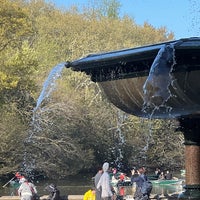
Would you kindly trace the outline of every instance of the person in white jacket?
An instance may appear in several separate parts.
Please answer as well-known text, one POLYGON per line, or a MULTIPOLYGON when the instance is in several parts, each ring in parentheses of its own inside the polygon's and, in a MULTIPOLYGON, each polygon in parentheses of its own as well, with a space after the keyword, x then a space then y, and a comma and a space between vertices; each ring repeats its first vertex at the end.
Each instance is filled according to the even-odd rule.
POLYGON ((103 168, 103 173, 97 185, 97 189, 100 190, 101 188, 101 196, 102 200, 111 200, 113 196, 112 189, 111 190, 111 185, 110 176, 108 172, 109 167, 109 163, 105 162, 103 165, 102 170, 103 168))
POLYGON ((24 178, 23 178, 19 180, 21 181, 20 182, 21 184, 18 190, 18 193, 21 199, 22 200, 34 200, 33 197, 34 199, 34 194, 37 194, 37 189, 36 191, 35 185, 29 182, 24 178))

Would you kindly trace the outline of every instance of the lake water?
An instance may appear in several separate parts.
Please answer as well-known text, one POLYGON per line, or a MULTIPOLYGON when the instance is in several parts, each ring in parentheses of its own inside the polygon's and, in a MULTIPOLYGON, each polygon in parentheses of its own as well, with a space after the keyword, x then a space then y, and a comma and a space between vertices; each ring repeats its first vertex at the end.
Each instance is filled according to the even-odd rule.
MULTIPOLYGON (((34 183, 37 188, 39 196, 48 195, 48 192, 44 190, 46 186, 52 183, 56 184, 58 189, 59 189, 62 196, 65 195, 82 195, 89 189, 93 186, 93 182, 92 177, 91 175, 82 176, 81 175, 77 176, 71 176, 64 180, 56 180, 58 181, 52 180, 45 180, 34 183)), ((181 193, 183 190, 183 186, 179 184, 180 185, 153 185, 152 195, 153 194, 164 194, 181 193)), ((4 196, 17 195, 16 190, 17 189, 13 187, 9 187, 9 184, 6 188, 1 187, 0 190, 0 196, 4 196)), ((126 186, 125 189, 125 194, 128 195, 132 195, 134 192, 134 188, 130 186, 126 186)), ((2 186, 6 183, 1 183, 2 186)))

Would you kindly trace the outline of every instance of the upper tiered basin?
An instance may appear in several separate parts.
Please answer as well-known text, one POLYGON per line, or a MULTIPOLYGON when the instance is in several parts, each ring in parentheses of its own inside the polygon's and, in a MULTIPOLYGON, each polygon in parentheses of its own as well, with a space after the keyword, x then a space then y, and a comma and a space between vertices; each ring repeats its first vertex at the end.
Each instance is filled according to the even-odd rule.
POLYGON ((66 66, 71 68, 76 71, 81 71, 91 76, 92 81, 96 82, 100 85, 110 101, 119 108, 124 111, 131 114, 142 117, 165 118, 171 118, 189 115, 195 115, 200 113, 200 38, 188 38, 184 39, 135 48, 90 55, 75 61, 67 63, 66 66))

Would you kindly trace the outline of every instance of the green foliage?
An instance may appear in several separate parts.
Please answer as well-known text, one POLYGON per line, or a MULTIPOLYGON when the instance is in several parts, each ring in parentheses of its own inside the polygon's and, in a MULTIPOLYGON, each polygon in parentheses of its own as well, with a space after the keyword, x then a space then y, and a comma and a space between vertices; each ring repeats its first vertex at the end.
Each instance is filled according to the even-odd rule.
POLYGON ((89 8, 85 9, 85 13, 91 13, 89 14, 93 17, 97 17, 95 18, 100 19, 104 17, 113 19, 117 19, 119 18, 119 14, 120 6, 121 6, 119 1, 115 0, 99 0, 101 1, 94 0, 89 8))
POLYGON ((17 46, 26 38, 30 37, 29 36, 32 32, 32 27, 28 17, 28 12, 27 8, 24 8, 23 5, 18 3, 18 2, 7 0, 1 0, 0 3, 1 4, 0 11, 0 22, 1 26, 0 33, 0 51, 4 50, 7 46, 15 48, 17 46))
POLYGON ((23 8, 19 3, 6 0, 1 0, 0 3, 1 3, 0 14, 0 22, 1 26, 0 33, 0 66, 0 76, 1 80, 0 87, 0 92, 4 89, 14 88, 17 86, 19 79, 17 76, 9 72, 12 66, 7 67, 6 64, 9 60, 12 55, 16 50, 20 49, 25 39, 28 39, 30 35, 32 32, 31 25, 28 17, 27 8, 23 8))
POLYGON ((23 138, 27 127, 24 125, 22 125, 20 120, 16 111, 15 105, 11 104, 7 105, 4 105, 0 110, 1 114, 0 119, 0 132, 1 136, 0 149, 0 173, 1 175, 5 175, 10 173, 13 172, 13 173, 20 168, 21 164, 23 161, 23 156, 22 158, 23 152, 23 138))

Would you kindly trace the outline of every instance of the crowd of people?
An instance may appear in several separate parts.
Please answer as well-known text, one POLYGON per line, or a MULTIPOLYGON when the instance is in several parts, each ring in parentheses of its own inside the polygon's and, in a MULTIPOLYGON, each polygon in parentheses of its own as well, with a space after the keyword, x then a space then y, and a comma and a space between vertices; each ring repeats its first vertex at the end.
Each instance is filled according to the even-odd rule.
POLYGON ((160 168, 156 168, 155 173, 156 177, 161 180, 169 180, 173 179, 172 172, 171 174, 169 170, 167 170, 164 174, 164 171, 161 171, 160 168))
MULTIPOLYGON (((117 195, 115 190, 111 183, 111 179, 110 172, 109 163, 105 162, 102 167, 99 167, 96 174, 94 178, 94 186, 89 189, 89 190, 85 192, 83 200, 116 200, 116 199, 120 200, 117 195)), ((131 179, 130 177, 131 184, 136 183, 136 189, 133 195, 134 200, 149 200, 152 187, 149 191, 144 192, 142 191, 144 186, 143 186, 145 182, 148 182, 148 178, 146 174, 146 169, 143 165, 142 167, 132 169, 131 172, 131 179)), ((39 200, 39 198, 35 185, 18 172, 15 175, 16 180, 18 181, 20 185, 18 189, 18 194, 22 200, 39 200)), ((55 184, 51 184, 44 189, 49 192, 49 196, 46 200, 61 200, 60 193, 55 184)), ((168 180, 172 179, 172 174, 168 171, 165 173, 158 168, 155 171, 155 175, 160 179, 168 180)), ((121 173, 117 176, 117 171, 114 167, 112 170, 112 176, 118 178, 118 182, 117 186, 124 182, 125 178, 125 174, 121 173)), ((120 191, 119 196, 123 197, 124 193, 120 191)))
MULTIPOLYGON (((85 192, 83 200, 116 200, 117 198, 118 197, 114 188, 111 184, 111 180, 109 164, 108 162, 105 162, 102 167, 99 168, 94 178, 94 187, 90 188, 87 192, 85 192)), ((39 196, 36 189, 35 185, 22 175, 18 172, 15 175, 16 181, 18 181, 20 185, 17 191, 19 195, 21 200, 39 200, 39 196)), ((145 180, 147 180, 147 176, 145 174, 145 169, 146 168, 142 167, 141 168, 132 170, 131 183, 136 183, 136 191, 134 195, 134 199, 137 200, 145 200, 149 199, 149 194, 142 194, 141 189, 142 185, 145 180)), ((60 192, 57 188, 55 184, 50 184, 44 189, 49 192, 49 196, 48 196, 47 200, 61 200, 60 192)), ((125 178, 125 174, 124 173, 120 173, 118 177, 117 176, 116 174, 117 170, 113 168, 112 172, 113 176, 117 177, 118 179, 120 184, 118 184, 119 186, 123 182, 125 178)), ((119 196, 123 196, 124 194, 124 189, 121 193, 121 190, 119 196)))
MULTIPOLYGON (((94 178, 94 188, 92 188, 84 194, 84 200, 111 200, 122 199, 118 197, 122 197, 124 194, 124 190, 123 190, 122 194, 120 190, 120 194, 116 194, 115 190, 111 184, 111 177, 109 171, 109 163, 105 162, 102 167, 99 168, 94 178)), ((133 169, 131 172, 131 184, 136 183, 136 190, 134 194, 133 195, 134 200, 149 200, 150 193, 152 188, 148 191, 142 192, 142 188, 145 182, 149 181, 146 175, 146 171, 145 167, 141 167, 137 169, 133 169)), ((123 182, 126 174, 120 173, 119 178, 118 176, 119 182, 119 183, 123 182)), ((112 174, 115 176, 116 172, 113 170, 112 174)))

